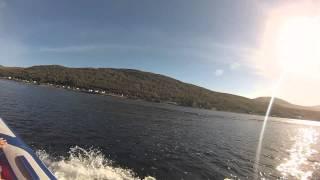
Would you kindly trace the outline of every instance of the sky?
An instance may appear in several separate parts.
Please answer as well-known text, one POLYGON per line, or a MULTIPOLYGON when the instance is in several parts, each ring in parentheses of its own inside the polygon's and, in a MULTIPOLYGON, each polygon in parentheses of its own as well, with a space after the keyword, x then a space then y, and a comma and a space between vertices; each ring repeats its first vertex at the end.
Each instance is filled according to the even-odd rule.
MULTIPOLYGON (((319 3, 311 0, 184 0, 59 0, 31 0, 27 1, 9 0, 0 0, 0 64, 7 66, 19 66, 26 67, 35 65, 56 64, 72 67, 104 67, 137 69, 162 74, 216 91, 235 94, 252 98, 260 96, 270 96, 282 73, 279 63, 273 61, 274 57, 265 54, 271 52, 272 43, 266 41, 274 36, 272 28, 278 17, 296 16, 295 11, 300 16, 316 16, 317 12, 309 15, 310 11, 318 12, 319 3)), ((289 73, 279 87, 276 95, 291 102, 304 105, 320 105, 320 96, 316 94, 320 89, 319 77, 301 77, 302 73, 289 73)))

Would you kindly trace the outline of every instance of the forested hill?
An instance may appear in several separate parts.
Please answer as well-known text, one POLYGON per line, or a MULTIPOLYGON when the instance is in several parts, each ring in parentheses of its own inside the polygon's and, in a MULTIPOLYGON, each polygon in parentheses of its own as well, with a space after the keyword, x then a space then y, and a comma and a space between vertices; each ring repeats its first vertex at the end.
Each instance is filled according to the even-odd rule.
MULTIPOLYGON (((49 84, 63 86, 69 86, 73 89, 77 88, 81 90, 86 91, 91 89, 108 94, 122 95, 127 98, 142 99, 147 101, 173 103, 178 105, 234 112, 257 114, 264 114, 266 110, 268 102, 257 99, 251 99, 239 96, 224 93, 216 92, 190 84, 182 82, 166 76, 137 70, 127 69, 97 68, 70 68, 54 65, 47 66, 35 66, 27 68, 11 67, 6 67, 0 66, 0 77, 6 78, 10 77, 15 80, 34 81, 41 84, 49 84)), ((313 109, 308 109, 308 107, 296 106, 287 106, 283 103, 275 103, 272 113, 272 115, 282 117, 311 119, 320 120, 320 112, 313 109)))

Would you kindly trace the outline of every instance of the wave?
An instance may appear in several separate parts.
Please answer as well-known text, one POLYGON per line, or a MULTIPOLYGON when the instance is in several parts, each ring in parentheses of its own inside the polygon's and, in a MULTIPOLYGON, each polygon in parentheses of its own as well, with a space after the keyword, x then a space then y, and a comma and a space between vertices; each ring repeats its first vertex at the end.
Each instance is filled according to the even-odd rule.
MULTIPOLYGON (((99 150, 91 148, 87 150, 77 146, 70 148, 69 155, 68 157, 64 157, 54 158, 49 155, 45 150, 39 150, 35 152, 38 156, 47 166, 59 180, 75 180, 73 179, 82 180, 86 180, 90 179, 99 180, 137 180, 139 179, 132 170, 112 166, 112 161, 105 157, 105 155, 99 150)), ((155 180, 155 178, 149 176, 144 178, 144 180, 155 180)))

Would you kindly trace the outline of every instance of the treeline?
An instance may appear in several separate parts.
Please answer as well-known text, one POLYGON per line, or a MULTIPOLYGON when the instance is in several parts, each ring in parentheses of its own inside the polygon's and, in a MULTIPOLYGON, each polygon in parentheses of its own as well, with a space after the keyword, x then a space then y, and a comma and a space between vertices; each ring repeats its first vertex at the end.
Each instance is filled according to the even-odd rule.
MULTIPOLYGON (((95 68, 70 68, 54 65, 48 66, 35 66, 27 68, 7 67, 0 66, 0 77, 11 77, 23 80, 31 81, 35 81, 41 84, 46 83, 57 85, 69 86, 86 89, 94 89, 104 91, 108 93, 118 94, 130 98, 142 99, 148 101, 173 103, 179 105, 201 108, 244 113, 259 114, 264 114, 267 107, 267 102, 263 102, 239 96, 223 93, 216 92, 190 84, 185 83, 166 76, 152 73, 129 69, 95 68)), ((280 104, 275 104, 272 115, 283 117, 299 118, 297 117, 316 119, 320 119, 320 112, 293 108, 289 108, 280 104)))

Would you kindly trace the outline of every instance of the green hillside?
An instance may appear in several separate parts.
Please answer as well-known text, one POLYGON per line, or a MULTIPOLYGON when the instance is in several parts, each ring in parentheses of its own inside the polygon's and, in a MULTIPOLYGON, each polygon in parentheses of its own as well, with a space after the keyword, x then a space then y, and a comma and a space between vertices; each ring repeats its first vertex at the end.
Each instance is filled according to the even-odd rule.
MULTIPOLYGON (((69 86, 72 88, 78 88, 84 91, 91 89, 95 90, 104 91, 108 94, 122 95, 125 97, 135 99, 142 99, 148 101, 173 103, 178 105, 217 110, 243 113, 258 114, 263 115, 268 105, 268 100, 264 99, 252 99, 225 93, 216 92, 190 84, 182 82, 172 78, 158 74, 130 69, 94 68, 70 68, 54 65, 47 66, 35 66, 27 68, 7 67, 0 66, 0 77, 11 77, 17 80, 34 81, 41 84, 50 84, 64 86, 69 86)), ((292 105, 282 100, 275 100, 282 103, 275 103, 272 113, 273 116, 311 119, 320 120, 320 112, 301 106, 292 105)))

